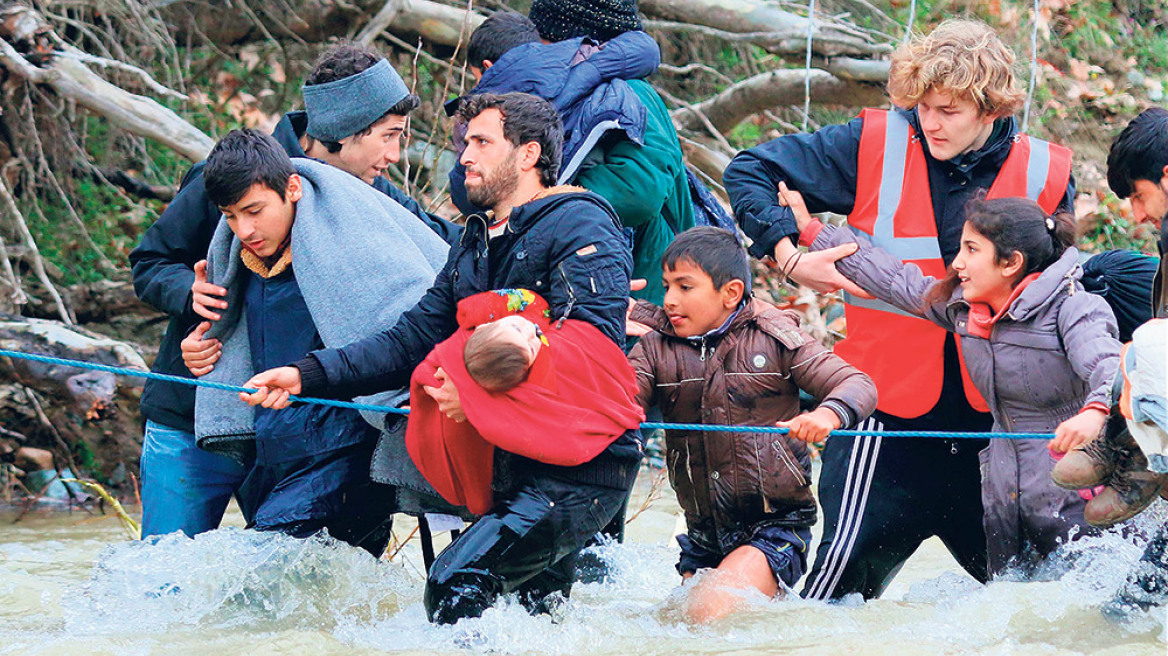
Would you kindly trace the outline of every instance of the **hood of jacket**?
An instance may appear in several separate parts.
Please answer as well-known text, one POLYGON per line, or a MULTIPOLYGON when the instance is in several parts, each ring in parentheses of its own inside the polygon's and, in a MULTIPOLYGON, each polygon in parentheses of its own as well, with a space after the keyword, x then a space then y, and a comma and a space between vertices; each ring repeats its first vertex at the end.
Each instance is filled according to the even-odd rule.
POLYGON ((659 50, 627 48, 617 39, 600 46, 583 37, 551 44, 530 43, 511 49, 485 72, 470 94, 521 92, 536 95, 552 103, 563 120, 564 138, 560 183, 572 179, 584 155, 608 132, 618 130, 638 144, 643 143, 648 111, 633 91, 619 75, 620 70, 630 68, 627 59, 635 56, 644 70, 655 69, 660 60, 659 50))

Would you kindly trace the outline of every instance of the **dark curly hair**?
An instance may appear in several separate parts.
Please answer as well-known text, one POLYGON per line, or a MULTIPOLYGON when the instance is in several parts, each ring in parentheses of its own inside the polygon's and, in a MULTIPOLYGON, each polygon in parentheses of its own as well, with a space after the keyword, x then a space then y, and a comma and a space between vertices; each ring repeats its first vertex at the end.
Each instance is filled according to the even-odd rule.
MULTIPOLYGON (((366 70, 384 58, 380 53, 356 42, 344 41, 329 47, 317 59, 305 82, 305 86, 324 84, 346 78, 366 70)), ((420 98, 414 94, 409 94, 365 128, 355 133, 358 137, 368 135, 373 127, 389 116, 407 116, 420 105, 420 98)), ((337 142, 318 140, 331 154, 341 151, 341 145, 337 142)))
POLYGON ((557 180, 562 154, 563 128, 558 113, 548 101, 530 94, 513 92, 505 94, 482 94, 467 97, 459 108, 456 120, 464 126, 481 113, 489 109, 497 109, 503 116, 503 126, 504 136, 511 145, 516 147, 534 141, 540 145, 541 151, 536 167, 540 172, 541 183, 546 187, 554 186, 557 180))

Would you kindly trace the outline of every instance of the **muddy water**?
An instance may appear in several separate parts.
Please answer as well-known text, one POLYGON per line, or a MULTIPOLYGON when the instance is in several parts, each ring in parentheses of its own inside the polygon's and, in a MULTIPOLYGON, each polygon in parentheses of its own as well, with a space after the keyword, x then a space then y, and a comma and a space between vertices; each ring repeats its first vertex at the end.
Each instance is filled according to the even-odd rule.
MULTIPOLYGON (((999 582, 981 587, 959 570, 938 541, 929 541, 907 564, 883 600, 830 605, 801 601, 752 600, 748 610, 709 627, 691 628, 677 618, 676 547, 671 541, 677 508, 668 490, 629 525, 629 541, 603 550, 614 570, 609 582, 577 585, 560 618, 532 617, 506 600, 480 619, 445 628, 427 625, 421 603, 421 556, 414 540, 391 562, 378 562, 362 552, 324 540, 300 541, 242 531, 237 525, 191 539, 169 535, 155 544, 129 543, 115 521, 85 521, 85 515, 33 515, 14 525, 0 515, 0 654, 309 654, 423 654, 448 653, 640 655, 795 653, 799 654, 1069 654, 1166 654, 1165 609, 1136 617, 1131 625, 1119 628, 1104 621, 1095 609, 1113 592, 1142 550, 1135 544, 1140 527, 1077 542, 1071 549, 1075 564, 1061 579, 1044 582, 999 582)), ((1143 528, 1166 518, 1164 506, 1141 519, 1143 528)), ((650 486, 643 480, 632 508, 638 508, 650 486)), ((412 526, 402 521, 397 531, 404 537, 412 526)))

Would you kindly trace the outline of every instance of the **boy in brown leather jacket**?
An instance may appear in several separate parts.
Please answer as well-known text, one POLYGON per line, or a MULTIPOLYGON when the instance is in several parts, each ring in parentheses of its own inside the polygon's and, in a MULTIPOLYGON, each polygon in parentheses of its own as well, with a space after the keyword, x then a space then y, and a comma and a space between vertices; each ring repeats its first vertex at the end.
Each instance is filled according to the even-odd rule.
POLYGON ((749 297, 750 271, 746 253, 735 234, 717 228, 699 227, 683 232, 665 251, 663 261, 664 304, 659 308, 643 301, 629 308, 630 331, 644 334, 630 355, 639 385, 638 401, 645 407, 658 406, 667 422, 788 427, 789 435, 771 433, 667 430, 667 462, 671 482, 684 511, 689 531, 677 538, 682 550, 677 569, 687 579, 702 569, 717 568, 696 586, 685 604, 689 619, 708 622, 741 606, 743 591, 756 590, 769 597, 781 596, 803 575, 817 511, 810 483, 810 459, 806 444, 823 440, 831 430, 855 425, 876 407, 876 389, 868 376, 844 362, 800 329, 797 315, 749 297), (821 400, 817 408, 804 414, 799 413, 800 389, 821 400))

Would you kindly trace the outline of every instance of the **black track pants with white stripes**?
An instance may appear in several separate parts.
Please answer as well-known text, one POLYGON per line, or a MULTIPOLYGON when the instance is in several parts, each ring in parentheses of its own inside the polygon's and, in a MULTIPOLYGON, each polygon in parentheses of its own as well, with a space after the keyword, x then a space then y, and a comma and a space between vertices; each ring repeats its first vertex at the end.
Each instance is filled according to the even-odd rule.
MULTIPOLYGON (((825 448, 818 492, 825 520, 823 537, 802 595, 808 599, 827 600, 858 592, 866 599, 879 597, 901 567, 925 539, 938 535, 957 561, 971 576, 983 582, 987 579, 986 546, 981 498, 978 452, 988 444, 986 440, 882 437, 865 436, 857 437, 830 437, 825 448)), ((859 430, 923 430, 919 421, 907 421, 879 414, 860 423, 859 430)), ((976 425, 959 428, 948 426, 937 430, 989 430, 982 415, 976 415, 976 425)))

